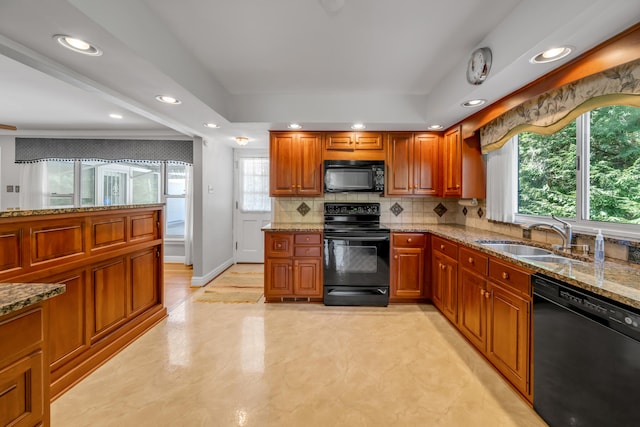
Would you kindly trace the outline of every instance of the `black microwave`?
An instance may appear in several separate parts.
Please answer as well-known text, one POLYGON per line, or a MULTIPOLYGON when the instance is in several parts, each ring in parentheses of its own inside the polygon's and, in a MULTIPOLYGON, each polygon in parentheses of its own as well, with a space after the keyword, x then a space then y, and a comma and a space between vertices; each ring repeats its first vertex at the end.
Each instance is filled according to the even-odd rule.
POLYGON ((383 161, 349 160, 324 160, 324 193, 331 193, 354 192, 363 192, 384 193, 384 172, 385 166, 383 161))

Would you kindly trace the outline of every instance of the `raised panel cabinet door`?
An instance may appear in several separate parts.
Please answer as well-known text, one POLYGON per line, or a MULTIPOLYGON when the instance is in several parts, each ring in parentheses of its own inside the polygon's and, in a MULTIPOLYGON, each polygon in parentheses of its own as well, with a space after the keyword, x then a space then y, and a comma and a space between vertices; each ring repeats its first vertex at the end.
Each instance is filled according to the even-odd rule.
POLYGON ((527 396, 529 392, 529 356, 530 302, 519 296, 505 290, 489 281, 487 290, 490 296, 489 301, 487 324, 488 333, 487 350, 487 357, 506 378, 527 396))
POLYGON ((294 235, 291 233, 281 233, 267 232, 265 235, 265 257, 280 257, 287 258, 293 256, 293 245, 294 235))
POLYGON ((387 134, 388 141, 387 160, 387 181, 385 189, 388 195, 404 195, 413 194, 413 167, 412 144, 412 133, 396 133, 392 132, 387 134))
POLYGON ((330 132, 325 134, 325 146, 326 150, 350 151, 354 150, 356 146, 353 132, 330 132))
POLYGON ((356 132, 355 135, 356 149, 361 150, 383 150, 384 146, 383 139, 383 134, 374 132, 356 132))
POLYGON ((298 175, 297 184, 297 194, 308 196, 321 196, 323 193, 322 168, 322 133, 306 133, 299 136, 298 145, 298 163, 297 171, 298 175))
POLYGON ((45 405, 49 405, 49 401, 45 402, 45 395, 48 396, 43 387, 49 387, 49 384, 44 384, 44 370, 49 368, 45 364, 42 351, 37 351, 6 366, 0 366, 0 425, 16 427, 30 427, 38 425, 43 422, 49 426, 49 420, 44 420, 45 414, 45 405))
POLYGON ((265 298, 274 297, 293 296, 293 261, 289 259, 273 259, 267 258, 265 264, 265 298))
POLYGON ((391 279, 391 297, 419 298, 423 297, 424 287, 424 248, 415 248, 410 247, 406 248, 394 248, 392 256, 391 265, 392 276, 391 279))
POLYGON ((440 309, 442 313, 454 323, 457 323, 457 262, 437 252, 433 252, 433 294, 432 296, 434 304, 440 309))
POLYGON ((432 257, 432 295, 431 295, 434 305, 442 311, 444 296, 444 290, 446 278, 446 266, 444 263, 444 256, 439 253, 434 251, 432 257))
POLYGON ((472 343, 476 347, 484 352, 486 348, 486 303, 488 294, 486 291, 486 279, 466 269, 462 269, 460 275, 458 298, 459 303, 458 310, 458 326, 460 330, 472 343))
POLYGON ((126 321, 127 313, 127 282, 125 260, 121 258, 118 258, 93 269, 93 315, 94 323, 92 333, 92 340, 97 340, 119 326, 122 322, 126 321))
POLYGON ((275 134, 271 134, 270 143, 270 196, 288 196, 296 194, 297 167, 296 144, 296 134, 290 133, 279 133, 275 134))
POLYGON ((297 296, 318 297, 322 297, 322 263, 321 259, 297 259, 293 261, 294 281, 294 294, 297 296))
POLYGON ((42 225, 39 224, 31 228, 31 264, 35 264, 62 258, 67 258, 71 256, 82 256, 84 252, 84 222, 81 220, 70 220, 68 221, 56 221, 52 224, 42 225))
POLYGON ((3 273, 18 269, 22 267, 22 252, 21 248, 23 243, 22 238, 22 229, 12 227, 8 228, 0 229, 0 272, 3 273))
POLYGON ((130 270, 131 302, 129 314, 134 315, 160 303, 160 285, 158 279, 158 248, 151 248, 142 252, 132 255, 130 260, 131 266, 130 270))
POLYGON ((414 187, 414 194, 425 195, 437 195, 439 192, 439 159, 438 155, 439 143, 440 138, 436 135, 428 134, 415 134, 414 139, 413 159, 414 175, 413 179, 414 187))
POLYGON ((89 338, 87 332, 87 292, 86 273, 83 269, 62 277, 53 278, 52 282, 65 284, 67 290, 62 294, 49 300, 49 318, 48 322, 50 347, 49 360, 52 372, 71 360, 89 347, 89 338))
POLYGON ((442 158, 443 162, 443 197, 460 197, 462 194, 462 152, 460 128, 458 127, 445 133, 443 154, 442 158))

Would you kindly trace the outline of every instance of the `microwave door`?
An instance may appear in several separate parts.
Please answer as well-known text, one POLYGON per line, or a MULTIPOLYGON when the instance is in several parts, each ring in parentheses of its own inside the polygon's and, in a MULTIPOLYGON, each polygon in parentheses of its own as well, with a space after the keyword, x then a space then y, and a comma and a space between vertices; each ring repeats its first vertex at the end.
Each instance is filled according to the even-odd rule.
POLYGON ((371 170, 367 169, 339 168, 325 170, 325 188, 327 192, 339 192, 362 191, 372 191, 374 186, 373 179, 373 175, 371 170))

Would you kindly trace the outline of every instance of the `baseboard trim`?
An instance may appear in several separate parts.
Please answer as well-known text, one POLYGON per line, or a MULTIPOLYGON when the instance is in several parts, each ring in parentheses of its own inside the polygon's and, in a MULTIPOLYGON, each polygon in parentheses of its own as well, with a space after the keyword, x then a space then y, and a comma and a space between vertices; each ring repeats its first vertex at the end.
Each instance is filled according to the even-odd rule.
POLYGON ((191 282, 191 286, 196 287, 201 287, 205 285, 235 263, 232 257, 214 269, 210 271, 210 272, 203 276, 193 276, 191 282))

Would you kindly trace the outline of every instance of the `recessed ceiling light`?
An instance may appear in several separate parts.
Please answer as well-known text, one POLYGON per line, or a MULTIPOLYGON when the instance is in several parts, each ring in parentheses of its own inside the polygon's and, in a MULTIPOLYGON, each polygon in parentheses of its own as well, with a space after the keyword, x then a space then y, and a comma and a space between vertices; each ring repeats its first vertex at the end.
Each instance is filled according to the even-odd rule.
POLYGON ((529 60, 532 63, 546 63, 555 61, 563 58, 570 54, 572 51, 571 47, 566 47, 562 47, 552 48, 538 54, 529 60))
POLYGON ((483 99, 474 99, 465 102, 461 105, 464 107, 473 108, 471 107, 476 107, 482 105, 487 101, 483 99))
POLYGON ((294 129, 295 130, 300 129, 303 127, 300 124, 296 123, 292 123, 288 125, 289 130, 290 129, 294 129))
POLYGON ((442 130, 443 128, 443 126, 438 124, 434 124, 436 125, 431 125, 427 128, 430 130, 442 130))
POLYGON ((245 137, 236 137, 235 139, 236 143, 242 146, 247 145, 249 141, 249 138, 245 137))
POLYGON ((102 50, 96 46, 86 41, 66 35, 61 34, 57 34, 52 37, 58 42, 58 43, 66 48, 82 54, 93 56, 98 56, 102 55, 102 50))
POLYGON ((155 99, 161 102, 174 105, 181 104, 181 101, 173 97, 165 95, 156 95, 155 99))
POLYGON ((356 123, 352 125, 351 128, 355 130, 360 130, 365 129, 366 126, 364 124, 360 123, 356 123))
POLYGON ((115 113, 111 113, 113 114, 109 114, 109 118, 110 117, 114 119, 122 119, 123 117, 122 115, 115 113))
POLYGON ((220 125, 213 123, 204 123, 204 126, 208 128, 215 129, 221 128, 220 127, 220 125))

